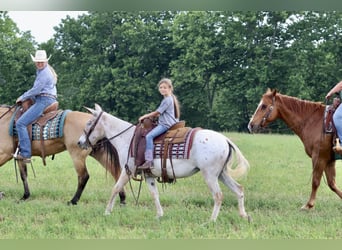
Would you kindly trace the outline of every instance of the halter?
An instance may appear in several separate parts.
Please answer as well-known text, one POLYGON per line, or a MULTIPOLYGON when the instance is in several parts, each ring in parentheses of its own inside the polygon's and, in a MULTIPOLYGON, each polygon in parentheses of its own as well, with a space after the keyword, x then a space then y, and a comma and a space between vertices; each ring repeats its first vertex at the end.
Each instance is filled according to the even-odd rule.
POLYGON ((94 130, 99 120, 103 113, 103 112, 102 110, 98 116, 95 121, 90 128, 88 132, 87 133, 84 129, 84 133, 86 136, 86 142, 89 146, 93 147, 93 145, 91 143, 89 139, 90 135, 94 130))
POLYGON ((273 96, 272 99, 272 106, 271 104, 268 111, 267 111, 262 119, 261 124, 260 122, 260 127, 263 127, 266 121, 270 116, 274 108, 275 98, 275 96, 273 96))

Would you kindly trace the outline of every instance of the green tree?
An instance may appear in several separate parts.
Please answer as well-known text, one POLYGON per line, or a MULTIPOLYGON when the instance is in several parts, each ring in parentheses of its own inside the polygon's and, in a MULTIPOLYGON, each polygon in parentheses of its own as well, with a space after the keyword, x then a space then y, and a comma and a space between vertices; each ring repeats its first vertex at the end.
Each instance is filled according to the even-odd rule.
POLYGON ((34 42, 30 33, 28 32, 21 33, 16 25, 9 17, 6 12, 0 12, 0 59, 1 57, 0 66, 0 95, 1 103, 14 104, 16 99, 25 91, 30 88, 34 80, 35 68, 30 57, 30 53, 34 53, 34 42))

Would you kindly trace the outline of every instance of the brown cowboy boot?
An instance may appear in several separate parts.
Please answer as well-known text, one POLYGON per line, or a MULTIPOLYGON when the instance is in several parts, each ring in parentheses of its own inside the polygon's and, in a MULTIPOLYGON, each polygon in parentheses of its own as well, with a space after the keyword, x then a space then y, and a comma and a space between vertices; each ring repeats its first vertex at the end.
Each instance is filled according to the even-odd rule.
POLYGON ((138 170, 143 170, 152 169, 153 167, 153 162, 151 161, 145 161, 145 163, 139 166, 138 165, 138 170))
POLYGON ((145 161, 146 159, 145 163, 137 167, 139 168, 136 169, 140 170, 144 170, 151 169, 153 168, 153 150, 146 150, 145 153, 145 161))

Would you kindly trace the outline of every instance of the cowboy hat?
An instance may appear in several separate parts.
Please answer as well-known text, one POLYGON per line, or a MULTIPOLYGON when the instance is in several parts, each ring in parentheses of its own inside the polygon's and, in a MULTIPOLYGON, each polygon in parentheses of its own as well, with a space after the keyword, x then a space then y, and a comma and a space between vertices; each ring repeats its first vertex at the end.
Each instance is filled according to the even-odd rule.
POLYGON ((50 59, 51 55, 50 56, 48 59, 47 56, 46 51, 44 50, 37 50, 35 54, 35 57, 31 54, 32 61, 35 62, 48 62, 49 58, 50 59))

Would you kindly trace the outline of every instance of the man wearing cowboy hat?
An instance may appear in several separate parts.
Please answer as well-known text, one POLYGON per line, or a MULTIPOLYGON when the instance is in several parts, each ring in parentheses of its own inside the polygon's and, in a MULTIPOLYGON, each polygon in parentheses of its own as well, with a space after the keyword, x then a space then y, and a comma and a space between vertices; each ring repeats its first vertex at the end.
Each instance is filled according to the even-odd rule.
POLYGON ((34 104, 18 119, 16 123, 16 127, 18 135, 19 143, 19 154, 12 155, 16 159, 22 161, 25 163, 31 163, 31 140, 27 130, 27 126, 32 123, 38 118, 42 115, 45 108, 56 101, 57 97, 57 91, 56 86, 57 80, 57 76, 54 70, 48 63, 51 56, 48 58, 45 50, 36 50, 35 56, 31 55, 32 61, 35 63, 37 71, 36 72, 36 78, 34 82, 33 87, 21 95, 16 101, 17 104, 20 104, 26 100, 31 99, 34 104))

